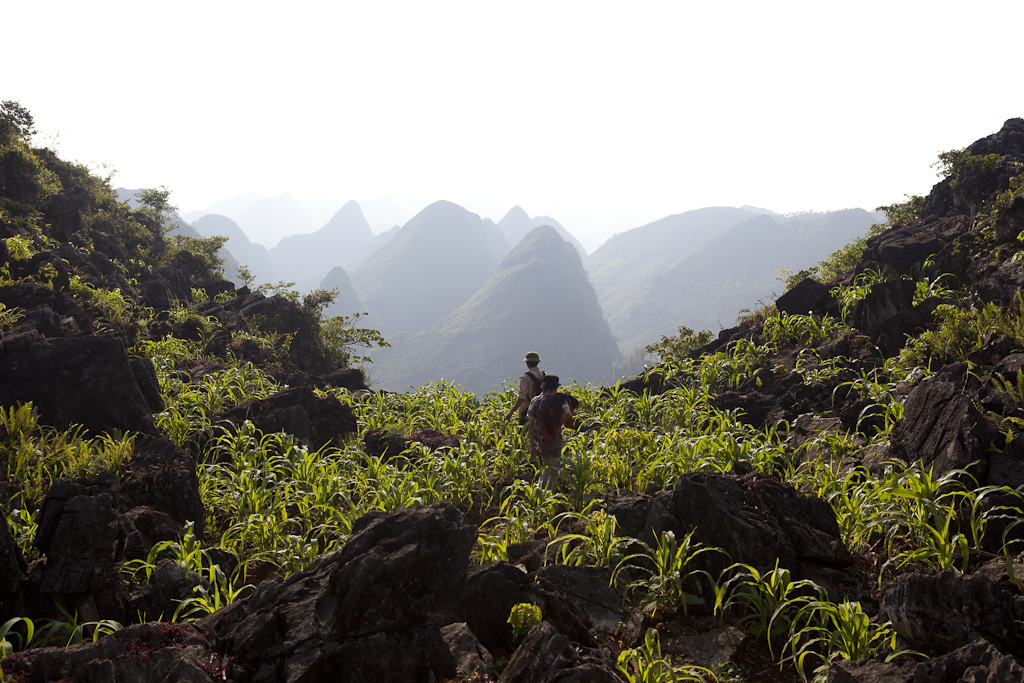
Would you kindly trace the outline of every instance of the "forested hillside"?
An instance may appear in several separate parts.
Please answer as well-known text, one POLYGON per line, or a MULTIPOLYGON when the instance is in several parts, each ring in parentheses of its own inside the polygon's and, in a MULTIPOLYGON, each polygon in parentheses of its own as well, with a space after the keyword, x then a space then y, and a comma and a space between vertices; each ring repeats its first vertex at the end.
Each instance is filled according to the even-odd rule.
MULTIPOLYGON (((169 235, 170 195, 163 189, 141 191, 137 209, 119 201, 108 180, 33 144, 31 113, 6 100, 0 107, 0 487, 6 522, 0 526, 0 665, 4 681, 313 681, 459 681, 751 681, 1019 681, 1024 679, 1024 309, 1024 119, 1008 120, 1000 132, 939 156, 940 181, 928 195, 884 208, 885 224, 814 265, 783 295, 712 338, 685 329, 656 345, 662 361, 642 375, 614 385, 565 388, 579 402, 558 459, 533 460, 525 431, 507 415, 516 398, 512 387, 477 397, 444 381, 394 394, 365 387, 353 356, 386 341, 348 320, 323 316, 332 293, 266 295, 223 281, 216 255, 224 240, 169 235)), ((497 318, 488 306, 546 253, 579 267, 576 252, 551 230, 538 229, 514 250, 435 329, 457 322, 459 311, 497 318)), ((567 280, 547 283, 593 308, 597 298, 567 280)), ((425 254, 435 266, 448 254, 425 254)))

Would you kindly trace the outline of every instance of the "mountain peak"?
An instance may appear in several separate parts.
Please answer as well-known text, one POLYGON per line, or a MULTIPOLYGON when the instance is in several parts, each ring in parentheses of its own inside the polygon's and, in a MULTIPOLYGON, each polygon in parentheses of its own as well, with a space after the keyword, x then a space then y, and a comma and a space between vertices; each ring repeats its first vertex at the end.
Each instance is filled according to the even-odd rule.
POLYGON ((507 238, 510 245, 515 246, 534 226, 534 224, 525 210, 517 205, 511 208, 497 224, 507 238))
POLYGON ((368 308, 378 317, 383 332, 418 331, 442 318, 456 309, 484 284, 510 248, 503 234, 492 224, 485 223, 479 216, 450 201, 440 200, 427 206, 406 223, 393 238, 351 274, 353 286, 368 308))

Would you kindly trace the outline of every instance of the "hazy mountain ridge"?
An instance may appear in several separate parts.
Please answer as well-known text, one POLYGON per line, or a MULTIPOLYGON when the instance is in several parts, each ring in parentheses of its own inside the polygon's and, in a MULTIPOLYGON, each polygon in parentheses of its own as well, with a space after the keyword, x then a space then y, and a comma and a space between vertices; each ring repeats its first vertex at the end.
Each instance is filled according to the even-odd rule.
POLYGON ((532 230, 536 227, 547 225, 554 228, 562 238, 574 246, 582 259, 587 257, 587 252, 579 240, 563 227, 558 221, 548 216, 536 216, 531 219, 523 208, 517 205, 511 208, 497 224, 506 236, 510 245, 514 247, 532 230))
POLYGON ((315 232, 289 235, 283 238, 269 252, 281 277, 288 281, 294 281, 300 291, 312 290, 335 267, 342 266, 348 269, 354 266, 354 258, 359 250, 374 239, 374 235, 357 201, 351 200, 335 213, 325 225, 315 232))
POLYGON ((790 217, 756 216, 720 232, 692 250, 651 282, 648 288, 628 306, 608 318, 609 322, 623 350, 657 341, 662 335, 672 335, 680 325, 713 331, 732 325, 740 309, 754 307, 758 301, 782 289, 779 270, 797 270, 813 265, 852 240, 865 234, 877 216, 862 209, 848 209, 834 212, 802 214, 790 217))
POLYGON ((418 334, 394 340, 392 349, 376 353, 373 374, 389 390, 442 378, 461 385, 478 394, 500 389, 503 380, 522 373, 521 359, 527 351, 536 350, 544 360, 542 367, 566 380, 571 378, 581 383, 607 381, 620 354, 576 249, 549 226, 532 229, 502 261, 489 281, 457 310, 418 334))
MULTIPOLYGON (((326 307, 323 312, 325 317, 339 316, 350 316, 357 312, 365 312, 365 307, 352 286, 349 276, 343 267, 337 266, 330 271, 319 284, 319 288, 329 290, 337 290, 338 294, 333 303, 326 307)), ((361 328, 365 326, 360 324, 361 328)))
MULTIPOLYGON (((216 214, 207 214, 192 223, 192 227, 204 237, 223 236, 228 238, 226 245, 232 252, 239 264, 248 267, 257 284, 274 283, 279 280, 278 272, 266 248, 262 245, 253 243, 241 228, 230 218, 216 214)), ((226 267, 225 274, 231 278, 237 277, 234 270, 226 267)))
POLYGON ((586 259, 585 264, 606 315, 610 318, 619 314, 641 296, 654 278, 668 270, 673 264, 711 236, 755 215, 749 211, 728 207, 708 207, 669 216, 611 237, 586 259))
POLYGON ((467 301, 487 280, 510 249, 504 234, 492 224, 488 225, 480 217, 453 203, 442 200, 428 206, 410 220, 398 233, 351 274, 352 284, 360 298, 380 322, 382 332, 416 332, 443 318, 467 301))

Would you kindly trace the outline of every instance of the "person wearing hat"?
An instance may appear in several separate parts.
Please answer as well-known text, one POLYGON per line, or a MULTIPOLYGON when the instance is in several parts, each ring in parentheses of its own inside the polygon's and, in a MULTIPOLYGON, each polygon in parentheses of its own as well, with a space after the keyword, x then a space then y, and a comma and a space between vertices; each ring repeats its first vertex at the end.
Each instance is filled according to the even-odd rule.
POLYGON ((538 353, 531 351, 523 358, 528 370, 520 376, 518 397, 515 403, 506 416, 506 420, 518 412, 519 425, 525 424, 527 419, 526 414, 532 400, 541 393, 541 385, 546 373, 537 367, 542 362, 538 353))
POLYGON ((564 443, 562 436, 562 427, 575 427, 573 413, 579 405, 578 401, 570 395, 558 392, 559 376, 547 374, 542 381, 542 394, 531 401, 527 414, 530 421, 528 431, 533 449, 539 458, 542 468, 540 482, 542 486, 546 487, 557 478, 561 463, 560 459, 564 443))

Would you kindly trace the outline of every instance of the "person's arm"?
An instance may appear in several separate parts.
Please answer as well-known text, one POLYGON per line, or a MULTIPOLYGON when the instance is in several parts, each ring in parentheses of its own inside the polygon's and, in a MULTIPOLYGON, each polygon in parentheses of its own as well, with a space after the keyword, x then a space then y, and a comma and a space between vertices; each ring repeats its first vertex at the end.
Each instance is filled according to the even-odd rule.
POLYGON ((521 396, 516 400, 513 406, 507 414, 506 419, 512 418, 513 414, 517 413, 521 406, 525 405, 526 401, 525 397, 521 396))
POLYGON ((527 378, 524 376, 520 376, 519 393, 516 401, 513 406, 507 414, 505 419, 510 419, 521 407, 527 404, 527 389, 526 384, 527 378))
POLYGON ((571 407, 567 403, 563 405, 563 411, 562 426, 572 428, 574 428, 574 420, 571 407))

